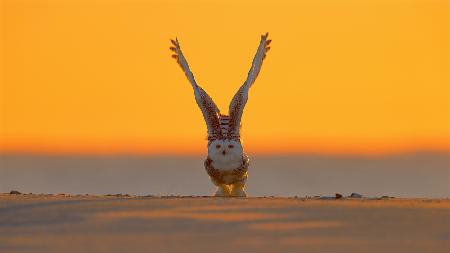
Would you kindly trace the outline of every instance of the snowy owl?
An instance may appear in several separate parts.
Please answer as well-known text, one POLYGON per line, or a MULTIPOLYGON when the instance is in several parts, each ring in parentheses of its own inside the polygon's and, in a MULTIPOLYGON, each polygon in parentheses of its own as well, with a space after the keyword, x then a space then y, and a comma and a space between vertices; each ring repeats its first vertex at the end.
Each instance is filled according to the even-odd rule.
POLYGON ((247 79, 234 96, 229 106, 229 110, 228 115, 221 114, 218 108, 209 95, 197 84, 185 58, 181 50, 180 45, 177 39, 171 41, 173 45, 169 48, 175 53, 171 56, 176 59, 191 84, 193 88, 196 101, 201 110, 207 126, 208 138, 208 155, 204 163, 206 171, 217 188, 215 196, 226 197, 226 196, 241 197, 246 197, 245 185, 248 175, 249 158, 243 151, 240 135, 241 119, 246 102, 247 102, 249 89, 255 81, 260 71, 262 64, 270 45, 271 40, 268 40, 268 33, 261 36, 260 43, 248 74, 247 79))

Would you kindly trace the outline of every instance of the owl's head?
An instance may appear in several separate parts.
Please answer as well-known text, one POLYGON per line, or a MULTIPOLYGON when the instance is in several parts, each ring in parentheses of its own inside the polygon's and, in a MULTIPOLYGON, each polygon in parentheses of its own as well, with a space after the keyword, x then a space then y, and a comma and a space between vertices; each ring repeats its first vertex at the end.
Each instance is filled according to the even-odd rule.
POLYGON ((242 159, 243 152, 243 148, 241 143, 238 141, 231 139, 219 139, 212 141, 208 148, 208 155, 211 159, 215 160, 228 161, 238 160, 242 159))

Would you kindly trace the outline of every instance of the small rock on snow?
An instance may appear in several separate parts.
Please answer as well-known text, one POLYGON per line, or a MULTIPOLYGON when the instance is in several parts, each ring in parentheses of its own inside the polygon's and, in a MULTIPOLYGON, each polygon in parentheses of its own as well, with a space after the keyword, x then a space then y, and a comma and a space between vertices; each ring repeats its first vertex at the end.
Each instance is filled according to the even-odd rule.
POLYGON ((348 197, 353 198, 362 198, 362 195, 357 193, 350 193, 352 194, 348 197))

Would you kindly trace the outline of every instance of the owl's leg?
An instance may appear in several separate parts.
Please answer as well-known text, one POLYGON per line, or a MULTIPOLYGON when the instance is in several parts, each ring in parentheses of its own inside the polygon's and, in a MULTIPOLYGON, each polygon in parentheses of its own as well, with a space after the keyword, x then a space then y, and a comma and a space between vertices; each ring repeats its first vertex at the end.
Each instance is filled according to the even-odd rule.
POLYGON ((226 197, 230 196, 230 187, 228 185, 222 184, 217 184, 217 188, 218 187, 216 192, 214 196, 217 197, 226 197))
POLYGON ((214 196, 217 197, 226 197, 230 196, 230 190, 231 192, 230 186, 221 183, 215 180, 214 177, 210 177, 213 184, 217 186, 217 189, 214 196))
POLYGON ((231 196, 236 197, 247 197, 247 195, 245 191, 245 187, 246 179, 243 180, 236 183, 232 185, 231 196))

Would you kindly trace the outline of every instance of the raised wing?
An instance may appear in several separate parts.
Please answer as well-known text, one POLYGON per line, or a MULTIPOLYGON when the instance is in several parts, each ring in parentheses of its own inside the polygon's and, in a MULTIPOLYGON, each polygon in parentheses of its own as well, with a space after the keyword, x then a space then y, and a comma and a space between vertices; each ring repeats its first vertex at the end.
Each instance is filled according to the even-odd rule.
POLYGON ((248 99, 248 91, 251 86, 255 81, 260 71, 263 61, 266 56, 266 54, 270 49, 269 44, 270 46, 271 40, 266 39, 268 38, 268 33, 261 36, 260 43, 255 56, 253 60, 251 68, 248 73, 247 79, 237 92, 233 98, 231 102, 229 107, 230 125, 230 130, 228 133, 229 137, 238 137, 240 134, 240 129, 241 119, 245 105, 248 99))
POLYGON ((194 77, 182 52, 179 44, 178 39, 170 41, 174 44, 170 48, 175 54, 172 55, 172 58, 176 59, 178 64, 182 69, 190 82, 193 88, 196 101, 198 105, 201 110, 206 123, 208 132, 208 136, 221 136, 220 124, 218 116, 219 114, 219 110, 218 108, 211 98, 201 87, 197 85, 194 77))

